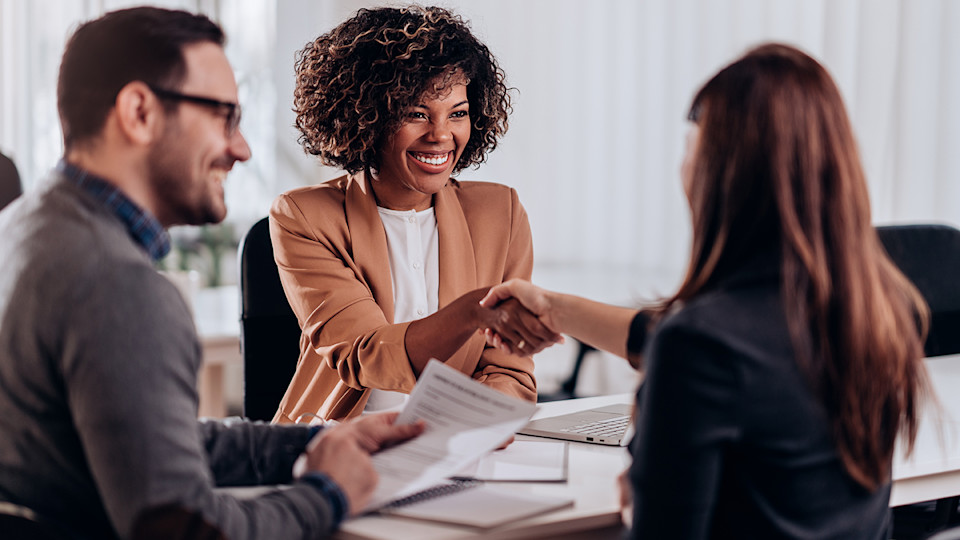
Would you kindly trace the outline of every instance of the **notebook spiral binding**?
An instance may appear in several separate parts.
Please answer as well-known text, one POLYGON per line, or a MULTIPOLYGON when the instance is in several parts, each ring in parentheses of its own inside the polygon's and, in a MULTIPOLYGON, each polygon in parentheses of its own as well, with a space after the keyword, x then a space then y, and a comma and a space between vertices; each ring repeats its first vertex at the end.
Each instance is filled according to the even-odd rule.
POLYGON ((451 494, 482 485, 484 482, 470 479, 454 479, 450 483, 438 485, 395 500, 379 508, 380 511, 392 509, 451 494))

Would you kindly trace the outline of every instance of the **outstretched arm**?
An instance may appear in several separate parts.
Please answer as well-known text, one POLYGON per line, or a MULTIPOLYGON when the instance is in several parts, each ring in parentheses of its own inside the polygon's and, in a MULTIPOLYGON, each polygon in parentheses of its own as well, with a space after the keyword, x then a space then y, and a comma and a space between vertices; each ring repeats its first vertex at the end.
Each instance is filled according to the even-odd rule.
POLYGON ((513 343, 524 345, 506 352, 521 355, 531 355, 559 341, 562 337, 548 328, 532 313, 515 300, 507 300, 501 303, 482 306, 479 302, 489 289, 481 288, 467 293, 430 316, 411 322, 405 336, 405 346, 415 372, 419 375, 431 358, 445 359, 449 357, 478 330, 487 330, 509 337, 513 343))
MULTIPOLYGON (((514 279, 492 288, 481 302, 482 306, 491 307, 512 298, 517 300, 540 319, 546 327, 555 332, 569 335, 596 348, 604 350, 631 361, 634 366, 640 365, 636 355, 629 354, 627 345, 632 323, 639 310, 611 305, 572 295, 555 292, 540 288, 527 281, 514 279)), ((494 331, 485 333, 492 344, 508 351, 513 350, 517 343, 494 331)))
MULTIPOLYGON (((282 195, 275 201, 271 211, 271 236, 281 279, 289 302, 309 340, 311 361, 302 366, 319 365, 321 369, 333 369, 348 386, 358 389, 369 387, 404 392, 411 391, 417 377, 429 359, 447 360, 479 330, 493 328, 531 344, 520 353, 526 357, 545 347, 543 339, 558 339, 517 302, 503 304, 494 309, 483 308, 478 303, 487 291, 486 287, 467 292, 435 313, 417 321, 392 324, 376 298, 377 282, 371 270, 359 262, 351 244, 356 235, 347 228, 341 209, 338 215, 328 193, 310 192, 294 196, 282 195), (312 208, 308 218, 300 206, 312 208), (410 370, 402 368, 409 362, 410 370)), ((380 282, 389 284, 389 271, 385 271, 380 282)), ((522 238, 529 240, 529 231, 522 238)))

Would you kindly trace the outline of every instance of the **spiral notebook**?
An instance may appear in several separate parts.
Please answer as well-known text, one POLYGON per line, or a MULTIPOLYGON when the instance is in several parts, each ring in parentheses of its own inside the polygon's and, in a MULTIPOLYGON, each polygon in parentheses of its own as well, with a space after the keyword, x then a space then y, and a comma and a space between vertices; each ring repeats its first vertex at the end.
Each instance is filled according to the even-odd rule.
POLYGON ((457 480, 428 489, 398 500, 380 509, 379 513, 393 516, 458 525, 482 530, 491 529, 517 521, 572 506, 574 502, 572 498, 551 497, 493 488, 477 481, 467 480, 457 480))

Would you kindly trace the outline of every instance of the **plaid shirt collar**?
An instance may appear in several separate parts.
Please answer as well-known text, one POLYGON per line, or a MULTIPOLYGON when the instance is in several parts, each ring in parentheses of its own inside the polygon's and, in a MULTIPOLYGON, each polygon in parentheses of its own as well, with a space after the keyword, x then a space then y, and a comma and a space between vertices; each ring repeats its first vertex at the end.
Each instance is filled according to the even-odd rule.
POLYGON ((126 227, 130 235, 149 255, 155 261, 161 259, 170 251, 171 247, 169 234, 151 214, 138 206, 113 185, 102 178, 61 160, 56 168, 68 179, 111 211, 126 227))

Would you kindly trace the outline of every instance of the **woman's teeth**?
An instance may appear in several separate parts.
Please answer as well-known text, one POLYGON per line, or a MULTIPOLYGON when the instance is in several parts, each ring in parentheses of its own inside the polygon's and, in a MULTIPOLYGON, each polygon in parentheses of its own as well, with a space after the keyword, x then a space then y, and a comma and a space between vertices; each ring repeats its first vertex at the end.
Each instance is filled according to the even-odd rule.
POLYGON ((445 164, 449 160, 449 152, 441 155, 432 154, 428 154, 412 153, 410 154, 417 160, 424 163, 432 165, 441 165, 445 164))

